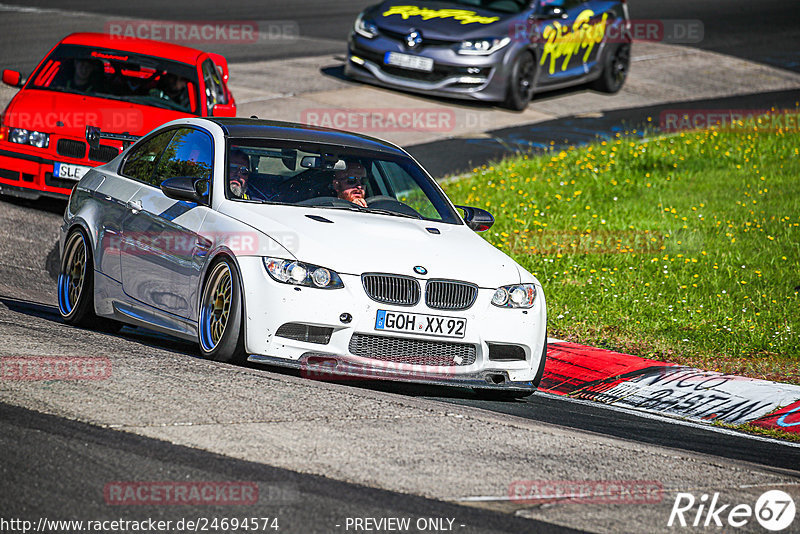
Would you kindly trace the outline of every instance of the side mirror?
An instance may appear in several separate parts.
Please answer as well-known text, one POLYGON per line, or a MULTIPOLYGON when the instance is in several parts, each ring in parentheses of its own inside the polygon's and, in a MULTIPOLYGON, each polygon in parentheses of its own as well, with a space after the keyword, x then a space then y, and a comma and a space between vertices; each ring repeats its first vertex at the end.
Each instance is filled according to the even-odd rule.
POLYGON ((563 7, 554 5, 542 6, 537 14, 539 18, 546 20, 561 19, 568 18, 569 15, 563 7))
POLYGON ((19 72, 8 69, 4 69, 2 75, 2 79, 3 83, 13 87, 21 87, 24 85, 25 81, 19 72))
POLYGON ((212 109, 212 116, 217 117, 236 117, 236 108, 235 104, 215 104, 212 109))
POLYGON ((464 211, 464 221, 468 227, 477 232, 482 232, 490 229, 495 221, 491 213, 480 208, 464 206, 455 206, 464 211))
POLYGON ((208 180, 182 176, 165 179, 160 186, 162 191, 167 197, 175 200, 191 202, 199 204, 206 204, 207 195, 203 188, 208 188, 208 180))

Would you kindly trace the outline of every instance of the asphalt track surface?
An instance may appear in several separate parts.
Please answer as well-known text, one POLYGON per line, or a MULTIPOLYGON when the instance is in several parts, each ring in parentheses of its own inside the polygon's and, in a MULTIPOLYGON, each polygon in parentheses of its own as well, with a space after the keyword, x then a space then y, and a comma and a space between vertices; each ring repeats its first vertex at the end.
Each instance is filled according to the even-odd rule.
MULTIPOLYGON (((290 21, 296 24, 301 38, 289 47, 277 47, 268 41, 259 46, 240 46, 220 45, 214 51, 224 52, 230 61, 252 61, 272 58, 344 53, 346 39, 357 13, 376 2, 346 0, 331 2, 316 0, 295 0, 290 2, 247 0, 234 2, 207 0, 196 2, 185 0, 166 2, 158 0, 143 0, 139 2, 99 2, 95 0, 73 0, 67 5, 57 0, 31 0, 23 2, 8 1, 0 5, 23 5, 37 8, 141 19, 182 20, 225 20, 290 21)), ((630 16, 636 20, 701 20, 704 30, 703 39, 692 46, 800 72, 800 10, 795 2, 784 0, 668 0, 629 0, 630 16)), ((75 17, 66 15, 59 26, 41 25, 23 28, 9 29, 0 38, 4 67, 31 69, 53 43, 68 33, 75 17)))
MULTIPOLYGON (((475 532, 521 532, 532 528, 531 520, 348 484, 237 460, 0 404, 0 449, 5 451, 0 484, 3 517, 75 516, 75 509, 92 520, 115 516, 102 499, 102 485, 108 481, 146 478, 178 480, 191 477, 210 480, 239 478, 258 481, 261 488, 288 484, 296 495, 290 503, 265 503, 257 515, 302 516, 302 528, 281 529, 292 532, 329 532, 344 516, 407 516, 455 517, 475 532), (46 489, 29 482, 33 479, 57 482, 46 489), (314 514, 307 514, 309 503, 313 503, 314 514)), ((686 426, 548 396, 535 396, 525 401, 504 403, 482 401, 456 391, 384 384, 361 386, 454 403, 621 438, 793 470, 800 466, 800 448, 719 433, 711 429, 686 426)), ((90 1, 71 2, 68 9, 100 14, 174 20, 296 20, 303 38, 289 51, 272 52, 268 46, 238 50, 221 47, 231 61, 344 52, 342 44, 356 13, 372 2, 194 2, 182 1, 166 3, 149 0, 137 3, 119 4, 90 1)), ((690 1, 634 1, 630 3, 634 19, 701 19, 705 27, 705 39, 696 46, 800 72, 800 51, 797 46, 800 23, 800 8, 785 0, 758 2, 736 0, 690 1)), ((576 118, 535 127, 563 132, 557 143, 573 144, 640 127, 659 110, 647 108, 610 113, 601 118, 576 118)), ((530 127, 491 133, 500 140, 446 147, 451 151, 480 152, 471 165, 496 158, 516 146, 528 151, 548 142, 545 130, 531 131, 530 127)), ((30 69, 59 37, 52 28, 44 27, 19 39, 0 37, 3 67, 30 69)), ((766 95, 750 95, 723 102, 693 103, 699 106, 762 108, 773 104, 791 106, 800 96, 796 91, 766 95)), ((2 299, 5 305, 35 316, 57 318, 55 308, 17 299, 2 299)), ((440 144, 411 149, 436 174, 442 164, 433 155, 444 147, 440 144)), ((227 510, 181 508, 180 516, 223 516, 227 510)), ((148 517, 176 518, 175 509, 148 509, 148 517)), ((67 9, 58 1, 33 1, 25 4, 50 9, 67 9)), ((55 203, 39 207, 45 217, 64 208, 55 203)), ((563 530, 543 524, 535 524, 536 531, 563 530)), ((167 343, 155 337, 151 342, 157 345, 167 343)))
POLYGON ((544 533, 576 531, 506 514, 344 483, 317 476, 301 474, 256 463, 238 460, 190 448, 50 416, 0 403, 0 449, 4 451, 0 481, 1 515, 38 522, 40 518, 102 521, 123 518, 130 520, 178 521, 182 519, 241 517, 278 518, 279 532, 314 533, 344 532, 347 517, 409 517, 414 523, 420 518, 452 518, 455 531, 467 533, 516 533, 534 530, 544 533), (255 482, 258 486, 258 503, 238 506, 181 505, 139 506, 108 506, 103 491, 108 482, 129 480, 218 481, 226 480, 255 482), (45 488, 32 486, 30 480, 49 481, 45 488))

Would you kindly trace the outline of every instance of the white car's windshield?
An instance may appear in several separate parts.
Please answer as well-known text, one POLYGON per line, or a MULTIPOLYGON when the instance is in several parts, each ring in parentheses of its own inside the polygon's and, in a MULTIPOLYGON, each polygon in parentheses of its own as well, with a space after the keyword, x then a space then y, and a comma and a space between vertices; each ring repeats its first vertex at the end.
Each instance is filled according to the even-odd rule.
POLYGON ((270 142, 271 146, 243 141, 229 144, 226 184, 226 196, 232 200, 381 213, 390 215, 450 223, 458 223, 459 219, 444 196, 435 184, 411 158, 337 147, 321 147, 295 146, 270 142))

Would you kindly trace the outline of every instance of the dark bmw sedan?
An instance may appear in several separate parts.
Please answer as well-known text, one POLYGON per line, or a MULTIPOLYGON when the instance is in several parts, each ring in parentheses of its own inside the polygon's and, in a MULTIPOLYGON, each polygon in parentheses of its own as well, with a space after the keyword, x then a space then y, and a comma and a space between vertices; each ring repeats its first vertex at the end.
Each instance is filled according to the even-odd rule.
POLYGON ((597 90, 612 93, 619 91, 626 79, 630 57, 630 21, 625 0, 494 0, 412 1, 414 5, 388 0, 363 11, 357 18, 350 38, 346 74, 353 79, 425 94, 503 103, 511 109, 524 110, 535 92, 588 83, 597 90))

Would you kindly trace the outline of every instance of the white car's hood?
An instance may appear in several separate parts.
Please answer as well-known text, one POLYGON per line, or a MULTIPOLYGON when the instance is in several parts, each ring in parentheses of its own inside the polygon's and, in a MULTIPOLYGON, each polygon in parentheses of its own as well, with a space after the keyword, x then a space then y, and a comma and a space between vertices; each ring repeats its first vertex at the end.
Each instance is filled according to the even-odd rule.
POLYGON ((332 269, 342 274, 360 275, 366 272, 394 273, 415 276, 414 267, 421 266, 427 269, 427 278, 442 278, 469 281, 487 289, 520 282, 520 274, 516 263, 464 225, 445 224, 399 217, 342 210, 236 203, 221 206, 221 211, 249 225, 279 242, 299 260, 332 269), (441 234, 430 233, 427 228, 437 228, 441 234))

